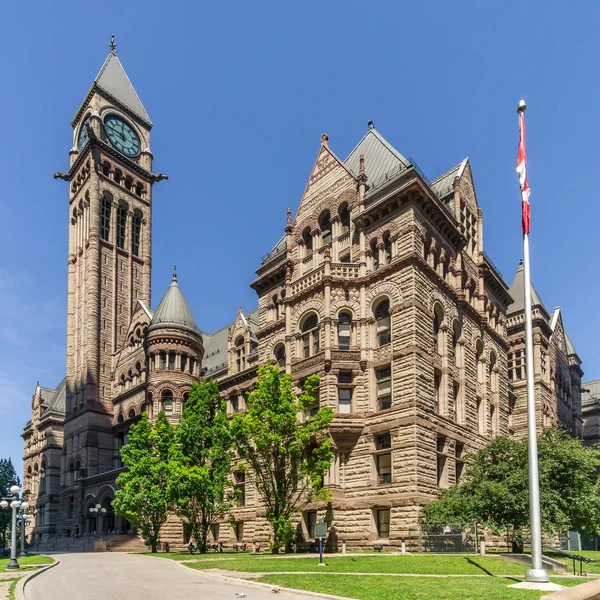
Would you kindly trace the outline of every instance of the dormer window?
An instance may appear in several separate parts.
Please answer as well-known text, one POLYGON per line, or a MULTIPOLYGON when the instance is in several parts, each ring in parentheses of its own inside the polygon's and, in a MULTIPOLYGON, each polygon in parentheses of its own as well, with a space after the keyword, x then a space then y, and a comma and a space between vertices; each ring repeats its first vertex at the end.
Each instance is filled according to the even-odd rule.
POLYGON ((239 336, 236 340, 235 345, 235 355, 237 373, 245 369, 245 342, 243 336, 239 336))

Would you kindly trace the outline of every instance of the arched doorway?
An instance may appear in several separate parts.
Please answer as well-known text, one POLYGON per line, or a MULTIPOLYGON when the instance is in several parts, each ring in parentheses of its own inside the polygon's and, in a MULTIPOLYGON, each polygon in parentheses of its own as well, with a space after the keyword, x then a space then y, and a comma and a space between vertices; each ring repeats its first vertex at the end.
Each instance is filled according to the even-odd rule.
POLYGON ((112 506, 112 498, 108 497, 102 501, 101 517, 101 521, 100 525, 102 534, 111 534, 115 532, 115 515, 114 510, 112 506))

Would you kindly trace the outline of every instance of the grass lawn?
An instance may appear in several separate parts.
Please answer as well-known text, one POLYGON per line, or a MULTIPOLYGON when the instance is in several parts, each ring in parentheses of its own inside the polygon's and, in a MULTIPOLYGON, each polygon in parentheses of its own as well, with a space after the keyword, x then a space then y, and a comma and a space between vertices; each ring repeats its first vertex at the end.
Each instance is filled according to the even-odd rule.
MULTIPOLYGON (((22 558, 17 558, 18 563, 22 567, 28 567, 36 565, 41 565, 53 563, 53 559, 47 556, 43 555, 30 555, 22 558)), ((0 572, 5 572, 7 566, 9 562, 9 558, 0 558, 0 572)))
MULTIPOLYGON (((546 592, 513 589, 506 587, 514 582, 506 579, 490 577, 482 578, 443 578, 355 576, 345 577, 338 575, 322 575, 317 577, 310 575, 269 575, 258 579, 264 583, 272 584, 320 593, 325 593, 363 600, 499 600, 539 599, 546 592)), ((572 586, 583 581, 575 579, 554 580, 561 585, 572 586)))
POLYGON ((222 569, 232 571, 257 572, 271 572, 288 571, 293 572, 312 571, 321 573, 334 572, 377 573, 430 574, 489 575, 524 575, 527 567, 521 563, 514 562, 495 557, 482 557, 474 555, 459 555, 447 556, 443 555, 371 556, 328 557, 324 559, 327 567, 317 567, 317 558, 299 558, 243 556, 238 555, 225 559, 209 560, 210 556, 186 565, 195 569, 222 569))

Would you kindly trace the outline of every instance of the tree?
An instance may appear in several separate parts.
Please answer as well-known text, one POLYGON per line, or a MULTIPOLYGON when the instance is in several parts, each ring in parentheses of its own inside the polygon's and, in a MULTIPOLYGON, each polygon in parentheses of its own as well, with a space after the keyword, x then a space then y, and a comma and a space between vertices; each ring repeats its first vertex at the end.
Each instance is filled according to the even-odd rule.
POLYGON ((116 482, 119 488, 116 492, 112 505, 116 513, 123 516, 139 530, 146 545, 150 546, 152 552, 156 553, 160 535, 160 529, 166 521, 170 511, 168 494, 169 482, 169 461, 173 450, 174 436, 174 429, 163 413, 159 413, 155 424, 150 423, 145 412, 140 421, 129 429, 129 441, 121 450, 121 456, 128 469, 119 475, 116 482))
MULTIPOLYGON (((0 498, 13 496, 10 492, 10 487, 14 485, 20 485, 19 479, 10 458, 6 459, 0 459, 0 498)), ((0 534, 2 541, 2 548, 6 547, 6 542, 12 522, 12 510, 0 510, 0 534)))
POLYGON ((171 476, 170 496, 174 502, 176 512, 190 526, 191 534, 200 552, 206 554, 208 547, 207 541, 211 525, 217 522, 232 505, 226 494, 230 474, 232 453, 228 418, 226 412, 226 401, 220 396, 217 383, 213 380, 208 380, 192 386, 181 419, 178 425, 175 436, 176 441, 175 450, 170 466, 171 476))
POLYGON ((304 413, 307 407, 314 403, 319 379, 316 375, 307 377, 302 395, 298 396, 293 392, 291 375, 281 375, 278 368, 270 365, 259 368, 255 389, 247 398, 247 412, 235 416, 231 425, 231 431, 238 456, 245 462, 253 476, 253 482, 259 496, 266 508, 266 517, 273 529, 272 553, 276 553, 292 541, 294 533, 292 517, 309 502, 316 500, 328 501, 331 496, 330 491, 323 487, 323 476, 329 468, 333 459, 329 430, 333 412, 330 408, 321 409, 313 416, 303 421, 298 419, 298 413, 304 413))
MULTIPOLYGON (((529 501, 527 440, 517 441, 499 437, 478 453, 467 457, 467 470, 461 482, 442 492, 439 499, 423 508, 421 518, 423 522, 440 523, 478 521, 496 531, 512 529, 515 545, 521 550, 523 543, 523 530, 529 527, 529 501)), ((548 536, 574 528, 589 533, 596 533, 600 525, 600 498, 599 489, 600 448, 583 446, 580 440, 557 428, 552 428, 544 431, 539 438, 538 443, 542 529, 548 536)))

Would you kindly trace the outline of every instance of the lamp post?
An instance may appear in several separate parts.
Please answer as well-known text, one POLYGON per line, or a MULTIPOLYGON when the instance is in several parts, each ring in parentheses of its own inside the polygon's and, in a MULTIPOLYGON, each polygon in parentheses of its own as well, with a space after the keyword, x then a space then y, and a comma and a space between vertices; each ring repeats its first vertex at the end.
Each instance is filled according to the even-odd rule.
POLYGON ((99 529, 98 513, 99 514, 103 516, 107 511, 106 508, 102 507, 100 504, 96 504, 94 507, 90 507, 89 512, 94 515, 96 516, 96 527, 99 529))
POLYGON ((27 502, 22 502, 19 512, 21 527, 21 542, 19 554, 19 557, 24 557, 28 555, 28 553, 25 547, 25 529, 26 525, 30 523, 29 519, 30 515, 25 512, 29 505, 27 502))
POLYGON ((20 508, 26 509, 30 505, 26 502, 22 501, 19 497, 21 490, 20 486, 14 485, 9 489, 13 497, 3 498, 0 502, 0 507, 4 509, 8 508, 9 504, 12 509, 11 547, 11 555, 10 560, 6 568, 8 570, 13 570, 20 569, 20 566, 17 560, 17 536, 16 532, 17 516, 17 510, 20 508))

